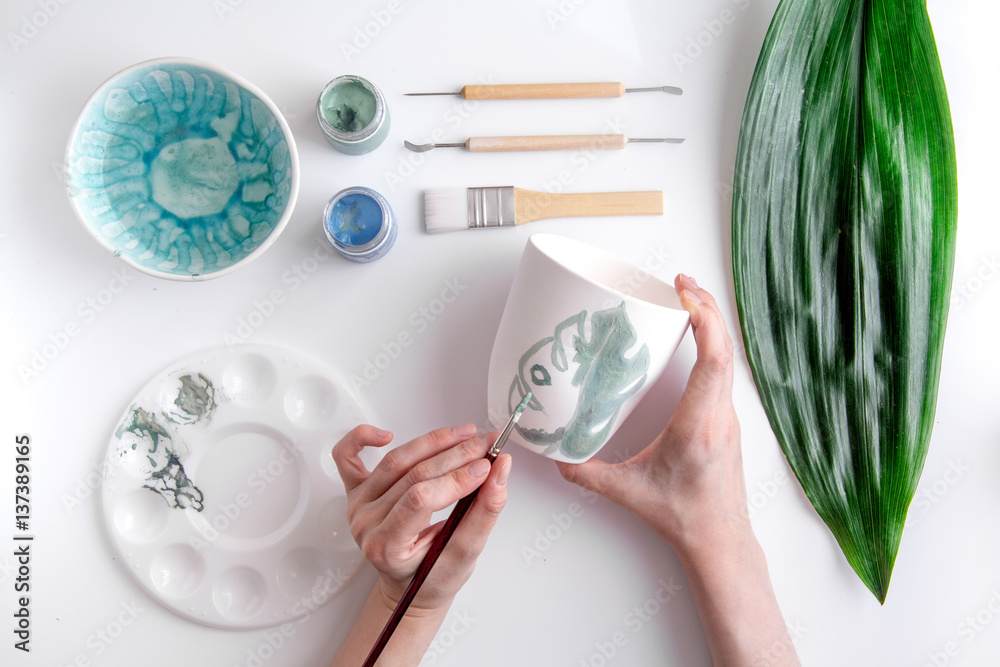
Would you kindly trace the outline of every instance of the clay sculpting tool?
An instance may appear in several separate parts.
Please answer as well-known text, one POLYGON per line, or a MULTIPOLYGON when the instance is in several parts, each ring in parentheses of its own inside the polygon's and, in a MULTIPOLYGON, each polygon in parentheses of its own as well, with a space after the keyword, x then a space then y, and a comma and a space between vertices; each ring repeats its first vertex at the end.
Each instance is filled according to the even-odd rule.
POLYGON ((606 192, 600 193, 546 193, 507 186, 500 187, 455 188, 425 191, 425 226, 428 233, 444 232, 470 228, 506 227, 549 218, 633 215, 662 215, 664 211, 663 191, 606 192))
POLYGON ((630 143, 665 143, 678 144, 683 142, 684 138, 629 138, 619 134, 598 134, 596 135, 550 135, 528 136, 496 136, 472 137, 462 143, 438 143, 416 144, 404 140, 405 147, 414 152, 424 152, 437 148, 453 147, 466 149, 473 152, 539 151, 593 149, 602 150, 623 149, 630 143))
POLYGON ((639 88, 626 88, 624 84, 619 82, 594 82, 590 83, 549 83, 527 84, 483 84, 463 86, 459 92, 407 93, 412 96, 457 95, 467 100, 497 100, 607 98, 622 97, 625 93, 659 91, 674 95, 682 95, 682 89, 674 86, 666 86, 639 88))
MULTIPOLYGON (((455 507, 431 545, 428 552, 418 567, 414 575, 364 663, 362 667, 374 667, 383 650, 439 557, 454 533, 462 519, 471 507, 478 493, 477 489, 456 503, 455 507)), ((532 396, 530 390, 515 408, 510 418, 485 457, 491 464, 497 459, 514 426, 521 416, 532 396)))

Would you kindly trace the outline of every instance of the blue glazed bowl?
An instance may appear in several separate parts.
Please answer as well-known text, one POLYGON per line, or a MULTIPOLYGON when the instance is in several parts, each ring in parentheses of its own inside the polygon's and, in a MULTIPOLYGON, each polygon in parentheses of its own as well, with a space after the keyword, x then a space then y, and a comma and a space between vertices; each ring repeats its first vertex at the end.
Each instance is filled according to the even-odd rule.
POLYGON ((126 263, 150 275, 177 280, 203 280, 223 276, 259 256, 273 243, 291 217, 299 186, 298 157, 291 131, 278 109, 264 93, 240 77, 205 62, 186 58, 162 58, 139 63, 114 75, 91 96, 73 130, 66 155, 66 183, 71 204, 82 223, 98 241, 126 263))

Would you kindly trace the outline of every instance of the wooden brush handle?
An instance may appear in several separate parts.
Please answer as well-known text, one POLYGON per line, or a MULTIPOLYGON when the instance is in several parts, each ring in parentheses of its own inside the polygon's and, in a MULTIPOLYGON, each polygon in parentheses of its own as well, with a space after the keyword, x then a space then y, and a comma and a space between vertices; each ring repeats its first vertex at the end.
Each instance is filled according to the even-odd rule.
POLYGON ((664 211, 663 191, 649 191, 553 194, 515 188, 515 219, 517 225, 537 220, 551 218, 632 215, 662 215, 664 211))
POLYGON ((461 95, 468 100, 560 99, 577 98, 602 98, 621 97, 625 92, 625 84, 617 82, 598 82, 596 83, 554 83, 532 84, 500 84, 466 85, 461 90, 461 95))
POLYGON ((602 135, 553 135, 531 136, 501 136, 471 137, 466 143, 467 149, 472 152, 529 151, 543 151, 589 149, 624 149, 629 142, 624 135, 602 135))

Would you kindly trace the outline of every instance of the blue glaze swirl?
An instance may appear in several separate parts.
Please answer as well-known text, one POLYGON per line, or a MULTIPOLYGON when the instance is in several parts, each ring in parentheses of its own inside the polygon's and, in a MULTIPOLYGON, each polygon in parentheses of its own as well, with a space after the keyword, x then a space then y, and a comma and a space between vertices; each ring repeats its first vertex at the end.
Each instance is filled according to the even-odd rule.
POLYGON ((131 67, 105 84, 92 98, 77 125, 67 157, 67 188, 80 217, 102 243, 140 269, 175 277, 204 276, 227 269, 252 254, 282 223, 283 215, 294 200, 293 145, 267 103, 228 76, 188 61, 156 61, 131 67))

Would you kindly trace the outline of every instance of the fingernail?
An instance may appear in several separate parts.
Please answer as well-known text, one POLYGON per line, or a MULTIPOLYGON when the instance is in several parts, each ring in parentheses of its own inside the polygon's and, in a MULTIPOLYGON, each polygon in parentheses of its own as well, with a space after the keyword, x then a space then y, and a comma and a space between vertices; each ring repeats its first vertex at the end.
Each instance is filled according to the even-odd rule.
POLYGON ((697 283, 694 278, 683 273, 679 273, 678 276, 680 278, 680 282, 691 286, 696 288, 698 287, 697 283))
POLYGON ((682 290, 681 296, 686 298, 697 304, 703 304, 703 301, 693 292, 689 290, 682 290))
POLYGON ((489 472, 491 465, 489 461, 485 459, 479 459, 468 466, 467 471, 474 478, 479 478, 484 476, 489 472))
POLYGON ((507 458, 504 462, 502 467, 497 477, 496 482, 497 486, 505 486, 508 478, 511 466, 511 459, 507 458))
POLYGON ((476 428, 475 424, 469 423, 460 426, 452 427, 451 430, 456 437, 463 438, 469 438, 476 434, 476 428))
POLYGON ((391 432, 376 427, 374 430, 374 435, 379 438, 383 439, 391 436, 391 432))

